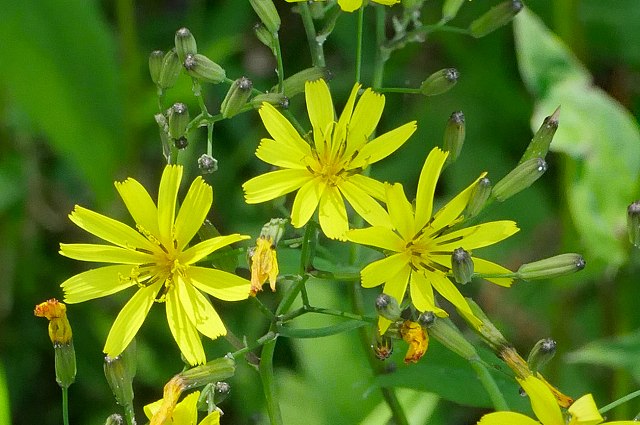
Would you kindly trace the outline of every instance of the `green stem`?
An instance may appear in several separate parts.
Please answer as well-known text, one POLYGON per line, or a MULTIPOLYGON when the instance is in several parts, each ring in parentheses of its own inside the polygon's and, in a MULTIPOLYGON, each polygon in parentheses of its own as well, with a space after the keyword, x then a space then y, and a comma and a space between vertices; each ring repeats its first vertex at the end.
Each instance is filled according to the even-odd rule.
POLYGON ((376 91, 380 93, 394 93, 413 94, 421 94, 421 90, 418 88, 408 88, 404 87, 406 88, 378 88, 376 91))
POLYGON ((252 344, 247 345, 244 347, 230 354, 233 358, 237 358, 246 354, 258 347, 263 345, 267 342, 276 338, 277 338, 277 333, 270 331, 258 339, 252 344))
POLYGON ((468 359, 477 376, 490 398, 495 410, 500 411, 504 411, 509 410, 509 408, 504 397, 496 383, 493 377, 489 372, 484 363, 478 359, 468 359))
POLYGON ((273 34, 273 36, 275 41, 276 53, 277 68, 278 80, 278 93, 282 93, 283 89, 284 73, 284 69, 281 48, 278 31, 273 34))
POLYGON ((311 270, 309 273, 312 277, 320 279, 330 280, 345 281, 352 282, 360 280, 360 273, 358 272, 353 273, 345 272, 331 272, 319 270, 311 270))
POLYGON ((630 400, 639 396, 640 396, 640 390, 631 393, 605 406, 599 409, 599 414, 603 414, 612 409, 630 400))
POLYGON ((125 418, 128 425, 136 425, 137 423, 135 417, 133 406, 132 404, 129 404, 124 407, 125 414, 125 418))
POLYGON ((282 110, 283 115, 288 119, 298 132, 301 135, 305 135, 306 131, 291 112, 291 111, 287 109, 288 110, 282 110))
POLYGON ((325 61, 323 47, 322 43, 318 42, 316 31, 311 13, 306 2, 300 2, 298 5, 303 24, 309 45, 313 66, 320 67, 325 67, 325 61))
POLYGON ((63 424, 65 425, 69 425, 68 403, 68 387, 62 387, 62 406, 63 424))
POLYGON ((252 303, 257 306, 260 311, 271 321, 275 320, 275 316, 258 298, 254 296, 250 297, 252 303))
POLYGON ((383 50, 386 39, 385 31, 386 13, 386 8, 382 7, 375 7, 375 20, 376 42, 377 47, 373 73, 372 84, 373 89, 377 90, 382 86, 385 62, 389 58, 383 50))
POLYGON ((362 54, 363 32, 364 7, 360 7, 358 12, 357 23, 357 29, 356 52, 355 75, 355 81, 360 83, 361 74, 362 54))
POLYGON ((266 341, 262 348, 259 370, 265 396, 269 418, 272 425, 283 425, 283 421, 280 410, 278 398, 276 392, 273 365, 273 357, 275 349, 276 338, 266 341))

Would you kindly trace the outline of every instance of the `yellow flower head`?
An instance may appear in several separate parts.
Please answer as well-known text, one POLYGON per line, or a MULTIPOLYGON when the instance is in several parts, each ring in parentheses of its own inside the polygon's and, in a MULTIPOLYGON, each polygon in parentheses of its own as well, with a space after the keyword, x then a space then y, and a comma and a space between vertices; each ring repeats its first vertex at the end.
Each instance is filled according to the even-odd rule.
POLYGON ((303 227, 319 207, 319 221, 324 234, 331 238, 341 238, 348 229, 348 219, 344 199, 346 199, 356 212, 372 225, 381 225, 388 222, 388 216, 377 200, 383 201, 385 196, 384 187, 382 183, 361 174, 366 167, 388 156, 406 142, 416 128, 415 120, 379 136, 369 141, 380 119, 386 98, 370 89, 365 90, 356 106, 356 97, 361 85, 356 84, 339 119, 335 120, 332 99, 327 85, 322 79, 305 84, 305 93, 308 112, 313 130, 313 141, 311 145, 304 140, 287 119, 270 104, 264 102, 259 111, 264 124, 272 139, 263 138, 256 152, 257 157, 268 163, 283 168, 251 179, 243 185, 247 203, 253 204, 267 201, 297 190, 291 213, 292 226, 303 227))
POLYGON ((249 255, 251 264, 251 295, 255 296, 257 292, 262 291, 262 286, 268 278, 272 292, 276 290, 276 282, 279 271, 276 249, 274 244, 270 237, 260 237, 257 239, 255 248, 251 250, 249 255))
MULTIPOLYGON (((165 387, 163 399, 144 406, 144 410, 145 414, 150 421, 150 425, 196 425, 198 416, 197 403, 200 394, 199 390, 191 393, 178 403, 177 401, 183 389, 177 387, 175 382, 169 381, 165 387)), ((214 410, 201 421, 198 425, 219 425, 220 421, 220 411, 214 410)))
MULTIPOLYGON (((565 416, 560 408, 554 395, 546 382, 530 374, 526 379, 516 379, 529 397, 533 411, 538 419, 537 421, 519 413, 511 412, 496 412, 485 415, 479 420, 478 425, 595 425, 601 424, 603 420, 600 414, 591 394, 584 395, 573 403, 567 410, 569 420, 565 420, 565 416)), ((633 421, 615 421, 602 424, 619 425, 632 425, 638 423, 633 421)))
MULTIPOLYGON (((448 154, 435 147, 430 153, 422 169, 418 184, 415 207, 408 201, 400 184, 386 185, 386 202, 393 228, 376 225, 368 228, 351 230, 345 235, 348 240, 358 243, 381 248, 391 253, 386 258, 373 262, 361 270, 362 287, 373 287, 384 284, 383 292, 401 301, 409 285, 412 303, 420 312, 431 311, 442 317, 448 313, 436 306, 433 289, 453 304, 464 317, 474 326, 480 326, 481 322, 472 312, 470 306, 457 288, 449 278, 452 268, 451 259, 454 249, 461 247, 470 253, 475 249, 494 244, 514 234, 518 229, 514 221, 495 221, 451 231, 452 226, 460 222, 471 193, 481 176, 433 215, 433 200, 437 180, 448 154)), ((475 272, 489 274, 512 273, 505 268, 489 261, 473 257, 475 272)), ((502 287, 511 285, 512 278, 487 278, 502 287)), ((389 320, 380 317, 380 332, 384 333, 390 324, 389 320)))
POLYGON ((400 332, 403 340, 409 344, 409 348, 405 356, 404 361, 406 363, 414 362, 415 364, 424 355, 428 347, 428 335, 420 325, 418 322, 406 321, 402 325, 400 332))
POLYGON ((104 350, 109 357, 116 357, 127 347, 141 326, 154 302, 166 302, 166 313, 171 333, 189 364, 200 364, 207 361, 198 332, 212 339, 227 333, 224 325, 208 299, 201 291, 225 301, 241 300, 248 297, 250 284, 247 280, 223 271, 194 265, 215 250, 249 237, 237 234, 215 237, 187 247, 205 219, 213 199, 212 189, 200 176, 194 180, 176 216, 177 195, 183 171, 181 166, 166 166, 161 179, 157 206, 142 185, 132 178, 114 184, 136 224, 136 229, 115 220, 79 206, 70 214, 70 219, 81 228, 110 243, 109 245, 95 244, 60 244, 60 253, 67 257, 83 261, 112 263, 116 264, 87 271, 72 277, 62 283, 66 303, 77 303, 113 294, 130 287, 137 287, 136 292, 118 315, 108 335, 104 350))
POLYGON ((35 316, 48 318, 49 322, 48 331, 50 339, 54 345, 57 344, 68 344, 72 338, 72 330, 66 315, 66 305, 55 299, 50 299, 37 305, 34 310, 35 316))
MULTIPOLYGON (((338 4, 342 10, 348 12, 352 12, 360 8, 363 4, 363 0, 337 0, 338 4)), ((372 0, 373 2, 384 5, 389 6, 393 5, 400 2, 400 0, 372 0)), ((285 0, 288 2, 298 2, 305 1, 307 0, 285 0)), ((324 1, 322 0, 315 0, 318 1, 324 1)))

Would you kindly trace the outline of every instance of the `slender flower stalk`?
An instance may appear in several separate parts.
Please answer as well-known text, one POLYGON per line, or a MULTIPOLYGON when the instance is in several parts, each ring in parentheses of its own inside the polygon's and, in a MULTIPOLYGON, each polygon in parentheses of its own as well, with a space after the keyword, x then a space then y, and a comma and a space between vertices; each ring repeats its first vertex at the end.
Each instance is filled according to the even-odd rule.
POLYGON ((181 208, 177 211, 177 195, 183 171, 182 166, 165 166, 160 184, 157 207, 142 185, 132 178, 114 184, 136 224, 136 229, 115 220, 79 206, 70 214, 70 219, 81 228, 111 244, 60 244, 60 254, 76 260, 115 264, 82 272, 66 280, 62 285, 67 303, 77 303, 113 294, 131 287, 138 289, 116 318, 105 343, 104 352, 111 357, 119 356, 135 336, 154 302, 166 303, 166 313, 171 332, 187 361, 192 365, 204 363, 206 358, 198 332, 212 339, 226 334, 225 325, 203 292, 226 301, 247 299, 251 282, 226 272, 194 265, 216 250, 249 237, 237 234, 215 237, 187 247, 203 223, 210 208, 213 196, 212 188, 200 177, 196 178, 189 189, 181 208))
MULTIPOLYGON (((338 0, 337 2, 342 10, 348 12, 352 12, 362 7, 363 3, 363 0, 338 0)), ((400 2, 400 0, 372 0, 373 2, 387 6, 391 6, 395 4, 400 2)), ((288 2, 299 2, 306 1, 308 0, 285 0, 288 2)), ((324 1, 322 0, 314 0, 317 1, 324 1)))

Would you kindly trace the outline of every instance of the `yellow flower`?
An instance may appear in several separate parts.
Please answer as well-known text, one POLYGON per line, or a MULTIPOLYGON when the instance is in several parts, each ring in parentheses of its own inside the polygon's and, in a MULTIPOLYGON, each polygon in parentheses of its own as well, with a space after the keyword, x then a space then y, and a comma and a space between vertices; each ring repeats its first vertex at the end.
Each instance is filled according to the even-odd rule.
POLYGON ((409 138, 416 128, 415 120, 379 136, 369 141, 379 121, 385 102, 384 96, 366 89, 355 106, 356 96, 361 85, 356 84, 339 119, 335 121, 331 95, 324 79, 305 84, 306 103, 313 130, 313 142, 311 146, 299 134, 288 120, 270 104, 264 102, 259 111, 264 124, 272 139, 262 139, 255 155, 267 163, 283 168, 251 179, 243 185, 247 203, 253 204, 268 201, 298 189, 292 208, 291 217, 292 226, 300 228, 306 224, 318 207, 319 221, 324 234, 331 238, 341 238, 348 229, 347 211, 344 202, 345 198, 356 212, 372 225, 387 223, 388 217, 384 209, 376 200, 384 201, 385 191, 382 183, 361 174, 364 169, 394 152, 409 138))
MULTIPOLYGON (((360 8, 363 4, 363 0, 337 0, 338 4, 342 10, 348 12, 352 12, 360 8)), ((372 0, 373 2, 388 6, 390 6, 400 2, 400 0, 372 0)), ((307 0, 285 0, 288 2, 296 2, 305 1, 307 0)), ((324 1, 320 0, 318 1, 324 1)))
POLYGON ((48 333, 53 344, 68 344, 72 338, 72 330, 66 314, 66 305, 55 299, 50 299, 37 305, 34 310, 35 317, 44 317, 49 320, 48 333))
POLYGON ((409 348, 405 356, 404 361, 406 364, 411 362, 416 363, 424 355, 428 347, 428 335, 420 325, 419 323, 410 321, 404 321, 400 330, 403 340, 409 344, 409 348))
POLYGON ((257 292, 262 291, 262 286, 268 278, 272 292, 276 290, 276 282, 279 271, 276 249, 270 237, 261 237, 257 239, 255 248, 250 251, 251 275, 251 295, 255 296, 257 292))
MULTIPOLYGON (((470 253, 475 249, 494 244, 514 234, 518 229, 514 221, 495 221, 455 230, 450 228, 462 220, 462 215, 471 194, 480 177, 437 212, 432 215, 434 193, 438 177, 448 154, 435 147, 430 153, 422 169, 418 184, 415 207, 408 201, 400 184, 386 185, 387 208, 394 228, 380 226, 351 230, 346 234, 346 238, 353 242, 381 248, 393 254, 367 265, 361 272, 362 286, 369 288, 384 284, 383 292, 401 301, 409 284, 412 304, 421 312, 431 311, 440 316, 447 316, 446 312, 435 305, 433 289, 453 304, 463 316, 475 326, 480 326, 481 322, 473 314, 466 300, 449 278, 452 266, 451 257, 454 249, 461 247, 470 253)), ((474 257, 474 268, 476 273, 512 273, 505 268, 489 261, 474 257)), ((512 278, 487 278, 502 287, 511 285, 512 278)), ((384 333, 390 324, 389 320, 380 317, 380 332, 384 333)))
MULTIPOLYGON (((165 398, 144 406, 144 411, 151 425, 196 425, 198 416, 197 402, 201 392, 196 391, 186 396, 183 400, 176 404, 179 395, 179 391, 177 396, 166 394, 167 390, 165 386, 165 398)), ((220 411, 214 410, 201 421, 198 425, 220 425, 220 411)))
MULTIPOLYGON (((530 374, 526 379, 516 379, 530 398, 532 408, 539 422, 522 414, 513 412, 496 412, 485 415, 479 420, 478 425, 594 425, 601 424, 603 421, 591 394, 584 395, 573 403, 568 409, 569 420, 566 421, 556 399, 546 383, 530 374)), ((602 425, 632 425, 638 423, 633 421, 613 421, 602 425)))
POLYGON ((85 261, 112 263, 116 264, 87 271, 74 276, 62 283, 66 303, 77 303, 113 294, 130 287, 137 287, 136 292, 118 315, 108 335, 104 350, 109 357, 116 357, 127 347, 141 326, 154 302, 166 302, 166 313, 171 332, 187 361, 192 365, 204 363, 206 359, 198 331, 212 340, 227 333, 224 325, 208 299, 201 291, 226 301, 242 300, 248 297, 250 284, 247 280, 223 271, 193 265, 215 250, 248 237, 237 234, 215 237, 187 247, 204 221, 212 203, 212 189, 200 176, 194 180, 176 217, 177 195, 183 171, 181 166, 166 166, 160 182, 157 207, 144 187, 132 178, 114 184, 136 224, 136 230, 120 222, 79 206, 70 214, 70 218, 77 226, 112 244, 60 244, 60 253, 70 258, 85 261))

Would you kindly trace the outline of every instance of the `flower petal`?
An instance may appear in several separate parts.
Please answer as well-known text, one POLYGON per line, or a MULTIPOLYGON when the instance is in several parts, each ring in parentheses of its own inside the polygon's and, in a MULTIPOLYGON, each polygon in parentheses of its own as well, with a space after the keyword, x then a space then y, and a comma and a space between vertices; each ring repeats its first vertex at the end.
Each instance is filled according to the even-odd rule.
POLYGON ((389 6, 391 6, 400 2, 400 0, 372 0, 373 2, 384 5, 389 6))
POLYGON ((220 413, 218 410, 214 410, 214 411, 207 415, 199 424, 200 425, 220 425, 220 413))
POLYGON ((383 288, 383 292, 391 296, 397 300, 398 304, 402 304, 409 280, 412 271, 410 267, 403 267, 393 276, 388 279, 383 288))
MULTIPOLYGON (((576 400, 568 409, 568 411, 572 417, 572 423, 574 422, 581 425, 594 425, 602 423, 603 419, 599 412, 594 400, 592 394, 586 394, 576 400)), ((607 424, 616 423, 614 422, 607 422, 607 424)), ((630 423, 634 423, 631 420, 630 423)))
POLYGON ((197 404, 200 394, 199 390, 191 393, 184 397, 184 399, 178 403, 172 413, 170 424, 183 424, 187 425, 196 424, 198 415, 197 404))
POLYGON ((182 251, 195 235, 202 225, 210 209, 213 199, 213 191, 210 185, 204 182, 201 176, 198 176, 192 183, 178 213, 174 227, 174 234, 177 244, 176 250, 182 251))
MULTIPOLYGON (((402 270, 406 267, 408 269, 409 258, 403 253, 399 253, 373 262, 369 264, 361 270, 361 276, 362 286, 366 288, 371 288, 391 280, 402 270)), ((401 302, 401 300, 396 301, 401 302)))
POLYGON ((436 306, 434 297, 433 288, 431 284, 422 273, 416 272, 411 273, 410 286, 410 294, 412 302, 416 309, 422 312, 431 311, 440 317, 447 317, 448 313, 442 309, 436 306))
POLYGON ((113 358, 121 354, 133 339, 144 321, 151 307, 154 303, 155 298, 163 283, 160 281, 152 285, 140 288, 125 305, 118 315, 113 324, 107 337, 103 351, 109 356, 113 358))
MULTIPOLYGON (((474 273, 488 274, 512 273, 512 271, 502 266, 484 259, 473 257, 474 269, 474 273)), ((509 287, 514 283, 514 279, 510 278, 482 278, 500 286, 509 287)))
POLYGON ((189 248, 180 254, 179 259, 180 263, 184 265, 187 264, 194 264, 201 260, 211 253, 223 247, 238 241, 249 239, 248 235, 232 234, 231 235, 219 236, 205 240, 189 248))
POLYGON ((325 189, 326 184, 319 178, 314 178, 314 179, 307 181, 299 190, 294 200, 291 215, 291 222, 294 227, 298 228, 304 226, 312 216, 316 209, 325 189))
POLYGON ((173 230, 177 200, 177 196, 182 176, 183 170, 182 166, 172 165, 167 165, 164 170, 161 178, 158 196, 158 222, 160 241, 166 247, 173 247, 173 230))
POLYGON ((425 278, 430 281, 434 289, 457 308, 467 318, 475 319, 473 325, 477 327, 481 325, 481 321, 475 317, 467 301, 453 283, 445 276, 440 273, 436 272, 425 271, 425 278))
POLYGON ((338 0, 339 5, 342 10, 348 12, 352 12, 356 10, 362 6, 362 0, 338 0))
POLYGON ((531 374, 525 380, 517 379, 519 383, 529 397, 532 408, 538 419, 545 425, 561 425, 565 424, 561 411, 553 394, 546 384, 531 374))
POLYGON ((226 329, 221 319, 207 298, 194 288, 191 283, 180 278, 176 286, 176 296, 182 304, 184 310, 188 316, 190 321, 194 324, 199 332, 213 340, 218 338, 219 336, 226 335, 226 329))
POLYGON ((175 287, 167 292, 166 301, 166 308, 167 320, 172 334, 187 362, 191 365, 203 364, 206 362, 206 358, 200 337, 196 328, 189 318, 180 301, 175 287))
POLYGON ((155 262, 155 258, 152 254, 110 245, 92 244, 68 244, 60 243, 60 254, 69 258, 84 261, 124 264, 142 264, 155 262))
MULTIPOLYGON (((355 101, 361 85, 357 82, 352 89, 348 99, 334 130, 332 148, 332 155, 335 157, 339 148, 345 149, 342 154, 342 158, 348 158, 355 149, 353 146, 355 140, 352 136, 351 132, 346 129, 351 127, 350 121, 351 122, 355 101)), ((366 139, 358 143, 365 143, 366 139)))
POLYGON ((334 110, 331 95, 328 87, 326 83, 322 78, 314 81, 307 81, 305 84, 305 97, 308 114, 312 127, 316 149, 322 154, 324 151, 324 142, 331 140, 331 134, 327 133, 334 126, 330 125, 334 122, 334 110))
POLYGON ((314 176, 307 170, 289 169, 279 170, 266 173, 253 178, 246 182, 242 185, 245 192, 245 199, 247 203, 252 204, 259 203, 271 200, 300 188, 306 183, 312 180, 314 176))
POLYGON ((251 284, 248 280, 224 271, 196 266, 190 266, 187 273, 191 283, 194 287, 219 299, 226 301, 238 301, 248 298, 251 284))
POLYGON ((514 234, 519 230, 515 222, 504 220, 485 223, 478 225, 461 229, 435 238, 434 240, 435 244, 439 250, 450 250, 461 247, 468 251, 494 244, 503 240, 514 234))
POLYGON ((122 182, 115 182, 115 187, 123 200, 129 212, 137 225, 142 227, 146 231, 154 235, 159 235, 157 209, 155 204, 145 188, 139 182, 132 178, 129 178, 122 182))
POLYGON ((131 249, 138 248, 142 248, 148 251, 155 251, 159 248, 147 239, 141 234, 127 225, 103 215, 77 205, 69 216, 71 221, 84 230, 112 244, 131 249))
POLYGON ((386 203, 386 191, 385 184, 381 182, 370 177, 359 174, 354 174, 348 177, 349 182, 353 184, 363 191, 367 193, 373 197, 378 200, 386 203))
POLYGON ((532 419, 522 414, 513 412, 495 412, 483 416, 477 424, 478 425, 542 425, 537 421, 532 419))
POLYGON ((455 223, 467 206, 469 199, 479 180, 487 174, 483 172, 478 179, 457 195, 435 214, 429 226, 436 232, 449 225, 455 223))
POLYGON ((345 232, 349 230, 348 218, 344 201, 338 189, 332 186, 327 186, 320 199, 319 208, 319 222, 322 229, 326 236, 332 239, 343 239, 345 232))
POLYGON ((404 250, 405 242, 392 230, 386 227, 376 226, 362 229, 352 229, 345 234, 346 239, 356 243, 380 248, 391 251, 397 252, 401 252, 404 250))
POLYGON ((417 127, 416 122, 412 121, 377 137, 360 148, 357 156, 350 164, 349 169, 362 167, 365 168, 369 165, 374 163, 390 155, 402 146, 415 131, 417 127))
POLYGON ((106 296, 113 294, 136 284, 134 280, 127 278, 131 275, 133 268, 129 265, 115 265, 113 266, 107 266, 87 271, 73 276, 62 283, 61 286, 64 292, 64 302, 71 304, 83 302, 89 300, 106 296))
POLYGON ((429 154, 424 164, 420 174, 417 190, 415 212, 415 223, 416 229, 422 229, 430 219, 433 211, 433 201, 437 182, 448 153, 436 147, 429 154))
POLYGON ((392 227, 389 215, 381 205, 370 195, 351 182, 350 179, 345 179, 340 183, 339 188, 342 194, 356 212, 372 226, 377 226, 392 227))
POLYGON ((259 113, 265 127, 273 139, 284 146, 295 149, 304 149, 303 146, 308 145, 288 120, 272 105, 266 102, 259 108, 259 113))
POLYGON ((411 241, 416 233, 413 209, 405 195, 401 184, 397 183, 393 185, 387 185, 386 195, 387 199, 387 208, 389 212, 390 218, 393 225, 401 236, 406 241, 411 241))
POLYGON ((271 139, 263 138, 256 151, 256 156, 265 162, 280 167, 294 169, 305 169, 307 165, 305 161, 305 157, 311 157, 312 155, 310 146, 305 143, 301 146, 293 143, 285 143, 271 139))
POLYGON ((385 103, 385 99, 384 95, 374 92, 371 88, 367 88, 361 96, 348 124, 349 145, 345 156, 350 157, 355 150, 359 150, 368 140, 375 130, 378 124, 384 108, 385 103))

